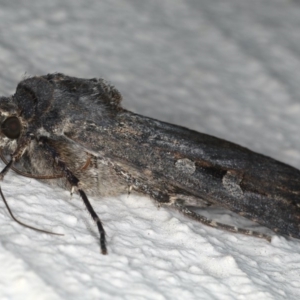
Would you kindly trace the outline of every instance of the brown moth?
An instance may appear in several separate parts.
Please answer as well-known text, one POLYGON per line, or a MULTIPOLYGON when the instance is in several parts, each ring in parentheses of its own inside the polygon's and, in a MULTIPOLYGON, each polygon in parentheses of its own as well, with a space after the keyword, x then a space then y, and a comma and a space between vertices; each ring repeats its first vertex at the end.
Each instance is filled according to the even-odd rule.
POLYGON ((119 195, 126 190, 148 195, 161 205, 172 207, 192 218, 210 226, 264 238, 270 240, 270 236, 253 231, 219 223, 208 219, 192 211, 189 207, 219 206, 244 216, 283 235, 300 238, 299 224, 300 212, 300 171, 292 167, 224 140, 178 126, 166 123, 130 112, 121 106, 121 95, 115 88, 102 79, 84 79, 71 77, 61 74, 47 74, 49 75, 28 78, 19 83, 13 96, 0 98, 0 114, 1 134, 0 139, 1 157, 7 164, 0 174, 1 180, 10 168, 23 175, 35 178, 54 180, 60 185, 75 191, 80 195, 98 228, 102 253, 107 254, 105 232, 100 220, 89 201, 87 195, 99 197, 119 195), (6 160, 8 154, 10 159, 6 160))

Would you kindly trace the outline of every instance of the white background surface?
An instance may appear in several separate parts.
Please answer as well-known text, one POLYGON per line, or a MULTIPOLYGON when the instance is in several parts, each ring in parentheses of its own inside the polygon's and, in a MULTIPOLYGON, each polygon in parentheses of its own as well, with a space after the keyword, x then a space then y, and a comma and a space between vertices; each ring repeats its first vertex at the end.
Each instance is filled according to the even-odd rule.
MULTIPOLYGON (((300 83, 300 2, 295 0, 185 0, 163 0, 141 1, 135 0, 25 1, 0 1, 0 93, 5 96, 12 94, 25 72, 31 76, 57 72, 79 77, 102 77, 113 83, 124 96, 123 106, 136 112, 162 120, 182 125, 232 141, 300 168, 300 83)), ((300 242, 275 236, 270 244, 262 240, 228 233, 207 227, 187 219, 174 211, 159 209, 147 198, 121 196, 114 199, 91 199, 93 206, 103 221, 108 237, 109 256, 100 255, 96 229, 76 194, 70 201, 69 192, 9 172, 1 185, 13 211, 22 221, 66 235, 59 237, 36 233, 13 222, 0 201, 0 299, 224 299, 300 299, 300 242)), ((228 213, 219 217, 225 222, 230 220, 228 213)))

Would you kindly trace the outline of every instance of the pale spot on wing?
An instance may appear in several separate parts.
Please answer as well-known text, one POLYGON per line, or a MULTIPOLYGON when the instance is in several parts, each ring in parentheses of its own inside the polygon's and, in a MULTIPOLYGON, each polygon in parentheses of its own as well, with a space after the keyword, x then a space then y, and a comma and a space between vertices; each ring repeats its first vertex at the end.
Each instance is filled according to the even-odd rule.
POLYGON ((194 173, 196 169, 195 163, 189 159, 185 158, 184 158, 176 161, 175 166, 179 171, 186 174, 190 174, 190 175, 194 173))

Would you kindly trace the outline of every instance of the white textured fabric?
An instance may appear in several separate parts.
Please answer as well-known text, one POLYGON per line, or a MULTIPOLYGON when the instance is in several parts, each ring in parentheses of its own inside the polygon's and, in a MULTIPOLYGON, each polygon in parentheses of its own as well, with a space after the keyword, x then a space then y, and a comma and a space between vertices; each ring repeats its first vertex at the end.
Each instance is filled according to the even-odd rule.
MULTIPOLYGON (((0 95, 10 95, 24 75, 40 75, 53 72, 60 72, 79 77, 102 77, 113 83, 124 96, 123 106, 141 114, 188 127, 232 141, 300 168, 300 5, 299 1, 273 0, 162 0, 140 1, 136 0, 12 1, 0 1, 0 95)), ((0 299, 223 299, 300 299, 300 242, 275 236, 271 242, 217 230, 187 219, 176 212, 162 208, 158 209, 150 199, 123 196, 113 199, 91 199, 93 206, 103 221, 107 235, 109 256, 100 255, 97 231, 81 201, 75 194, 70 201, 69 192, 9 172, 1 186, 14 213, 25 223, 66 234, 62 237, 44 235, 21 227, 13 222, 0 200, 0 299)), ((217 212, 223 222, 244 222, 230 219, 230 214, 217 212)))

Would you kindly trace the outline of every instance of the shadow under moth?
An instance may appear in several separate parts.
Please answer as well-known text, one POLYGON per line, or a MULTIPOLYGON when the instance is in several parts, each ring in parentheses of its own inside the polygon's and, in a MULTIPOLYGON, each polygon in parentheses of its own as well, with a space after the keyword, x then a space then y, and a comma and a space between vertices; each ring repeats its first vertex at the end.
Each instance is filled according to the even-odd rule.
MULTIPOLYGON (((19 83, 14 95, 0 98, 0 139, 1 157, 6 165, 0 174, 0 180, 11 169, 24 176, 40 179, 48 179, 79 194, 99 231, 101 252, 107 254, 105 234, 101 221, 89 201, 87 195, 100 197, 117 195, 132 191, 150 196, 161 206, 172 207, 189 217, 207 225, 230 231, 259 237, 270 240, 271 236, 254 231, 219 223, 198 214, 190 207, 218 206, 239 214, 269 228, 279 234, 300 239, 300 171, 290 166, 227 141, 211 136, 133 113, 121 107, 121 95, 113 86, 101 79, 84 79, 71 77, 57 73, 43 76, 27 78, 19 83)), ((0 193, 12 217, 24 226, 43 232, 48 232, 22 223, 14 217, 0 189, 0 193)))

